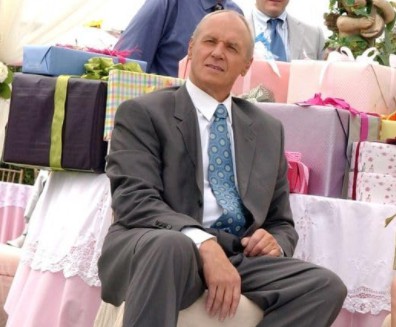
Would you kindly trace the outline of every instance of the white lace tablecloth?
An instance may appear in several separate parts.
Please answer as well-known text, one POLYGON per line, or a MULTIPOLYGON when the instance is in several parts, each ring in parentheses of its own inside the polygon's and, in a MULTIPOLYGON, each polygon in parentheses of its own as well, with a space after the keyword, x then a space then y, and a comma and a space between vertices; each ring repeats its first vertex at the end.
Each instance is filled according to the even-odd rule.
POLYGON ((111 203, 110 184, 106 174, 100 174, 73 172, 52 172, 46 183, 31 217, 27 237, 23 249, 21 262, 34 270, 56 272, 62 271, 65 277, 78 276, 90 286, 100 286, 97 269, 97 264, 104 238, 111 223, 111 203))
POLYGON ((0 182, 0 207, 14 207, 25 208, 30 195, 32 190, 32 186, 30 185, 6 182, 0 182))
POLYGON ((383 310, 390 311, 390 287, 393 276, 393 263, 395 251, 396 221, 392 222, 385 229, 385 219, 396 214, 396 206, 361 202, 356 201, 297 194, 291 194, 291 205, 297 230, 300 236, 299 242, 295 253, 295 257, 327 267, 339 275, 348 288, 348 294, 343 307, 351 312, 377 314, 383 310))
POLYGON ((20 235, 25 227, 24 213, 28 200, 30 197, 33 189, 31 185, 27 185, 7 182, 0 182, 0 243, 4 243, 20 235))

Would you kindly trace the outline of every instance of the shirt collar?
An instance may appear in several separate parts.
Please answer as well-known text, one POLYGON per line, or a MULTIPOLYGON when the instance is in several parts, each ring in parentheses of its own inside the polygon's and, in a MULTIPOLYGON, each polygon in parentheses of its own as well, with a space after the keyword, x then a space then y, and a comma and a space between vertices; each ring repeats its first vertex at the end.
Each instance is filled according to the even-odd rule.
MULTIPOLYGON (((258 10, 256 6, 254 6, 253 9, 253 15, 258 22, 263 25, 266 26, 268 21, 272 18, 259 10, 258 10)), ((282 14, 277 17, 278 18, 285 22, 287 18, 287 13, 285 10, 282 14)), ((282 27, 284 26, 282 23, 282 27)))
MULTIPOLYGON (((202 90, 192 83, 191 79, 187 79, 186 83, 186 87, 189 94, 196 109, 209 121, 211 121, 215 111, 219 103, 218 101, 202 90)), ((222 103, 226 107, 231 124, 232 122, 231 107, 232 99, 230 94, 222 103)))

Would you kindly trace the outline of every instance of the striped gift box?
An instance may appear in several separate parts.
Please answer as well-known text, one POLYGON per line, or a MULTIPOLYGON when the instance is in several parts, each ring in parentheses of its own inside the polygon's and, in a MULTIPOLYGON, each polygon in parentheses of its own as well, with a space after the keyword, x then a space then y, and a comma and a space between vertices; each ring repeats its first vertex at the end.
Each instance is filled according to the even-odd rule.
POLYGON ((111 134, 113 129, 115 113, 119 105, 124 101, 162 88, 181 85, 186 81, 184 79, 145 73, 141 73, 119 70, 111 70, 109 74, 108 87, 104 133, 104 139, 108 142, 111 138, 111 134))

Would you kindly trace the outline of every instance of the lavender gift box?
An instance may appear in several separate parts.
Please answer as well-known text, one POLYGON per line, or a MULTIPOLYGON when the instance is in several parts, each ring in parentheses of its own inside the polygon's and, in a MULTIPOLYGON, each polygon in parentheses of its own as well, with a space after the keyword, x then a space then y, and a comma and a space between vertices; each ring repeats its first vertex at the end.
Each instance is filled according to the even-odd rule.
MULTIPOLYGON (((352 143, 359 140, 360 123, 359 117, 353 117, 349 111, 326 106, 313 106, 303 107, 292 104, 266 103, 258 103, 258 107, 280 120, 283 124, 285 132, 285 151, 294 151, 301 152, 303 160, 310 170, 310 176, 308 188, 308 194, 322 196, 341 198, 347 198, 346 189, 347 185, 344 180, 349 167, 352 143)), ((379 131, 379 117, 370 117, 369 139, 377 139, 379 131)))
POLYGON ((4 162, 25 166, 48 168, 55 170, 74 170, 100 173, 104 171, 107 142, 103 141, 103 135, 107 87, 106 82, 76 78, 70 78, 67 83, 66 98, 64 108, 64 118, 57 124, 53 124, 56 119, 54 101, 57 78, 53 77, 31 74, 17 73, 14 77, 9 116, 5 139, 3 157, 4 162), (54 149, 59 151, 59 167, 53 167, 51 163, 51 154, 54 149), (59 135, 61 139, 54 142, 54 135, 59 135))

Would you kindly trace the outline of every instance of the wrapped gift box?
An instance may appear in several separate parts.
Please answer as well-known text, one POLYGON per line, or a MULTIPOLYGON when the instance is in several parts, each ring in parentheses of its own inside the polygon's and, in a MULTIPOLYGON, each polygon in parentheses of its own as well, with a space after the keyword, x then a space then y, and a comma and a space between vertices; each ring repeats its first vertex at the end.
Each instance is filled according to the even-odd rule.
MULTIPOLYGON (((39 74, 56 76, 61 75, 81 75, 85 73, 84 65, 92 57, 111 57, 115 63, 119 62, 118 58, 102 54, 78 50, 57 46, 29 45, 23 47, 23 55, 22 72, 27 73, 39 74)), ((139 61, 126 58, 127 61, 138 63, 143 71, 146 71, 147 62, 139 61)))
POLYGON ((358 201, 378 203, 385 204, 389 204, 396 205, 396 177, 391 176, 387 174, 376 173, 358 172, 356 175, 354 172, 350 172, 350 181, 348 189, 348 198, 353 199, 358 201), (353 181, 355 177, 355 181, 353 181))
POLYGON ((363 172, 372 173, 387 174, 396 178, 396 145, 389 144, 378 142, 354 142, 352 151, 351 170, 358 172, 363 172))
MULTIPOLYGON (((252 64, 249 70, 244 77, 240 76, 236 80, 232 89, 232 93, 239 96, 260 85, 272 92, 276 102, 285 103, 287 99, 288 91, 290 67, 290 63, 282 62, 272 62, 273 67, 269 61, 255 59, 252 64)), ((184 57, 179 64, 179 77, 183 78, 187 78, 190 69, 187 57, 184 57)))
POLYGON ((107 147, 107 142, 103 141, 103 134, 107 87, 106 82, 76 78, 70 78, 67 85, 66 99, 63 112, 55 111, 54 101, 57 78, 53 77, 31 74, 16 73, 14 78, 8 123, 5 139, 3 161, 14 164, 25 166, 48 167, 54 169, 76 170, 83 171, 103 172, 107 147), (53 164, 53 158, 60 157, 59 167, 53 164))
MULTIPOLYGON (((324 106, 316 106, 302 107, 290 104, 264 103, 259 103, 258 106, 262 109, 278 119, 283 123, 285 131, 285 151, 295 151, 301 153, 304 162, 309 168, 309 179, 308 194, 332 197, 347 197, 346 190, 347 184, 343 186, 345 173, 348 171, 349 165, 350 152, 353 140, 359 140, 359 133, 352 133, 353 130, 360 130, 359 118, 353 116, 347 111, 324 106)), ((379 117, 369 117, 370 128, 369 133, 369 139, 377 139, 379 131, 379 117)))
POLYGON ((380 139, 383 140, 389 139, 396 138, 396 121, 388 120, 382 120, 381 126, 381 130, 380 139))
POLYGON ((290 67, 289 89, 287 103, 296 103, 310 98, 316 93, 321 93, 323 97, 334 97, 341 98, 347 101, 351 106, 360 111, 388 114, 394 111, 396 107, 396 71, 394 68, 373 64, 345 61, 329 62, 325 61, 297 60, 292 60, 290 67))
POLYGON ((124 101, 162 88, 181 85, 186 81, 184 79, 145 73, 141 73, 118 70, 113 70, 109 72, 108 87, 108 92, 106 108, 106 113, 104 135, 104 140, 110 140, 114 124, 115 113, 119 105, 124 101))

